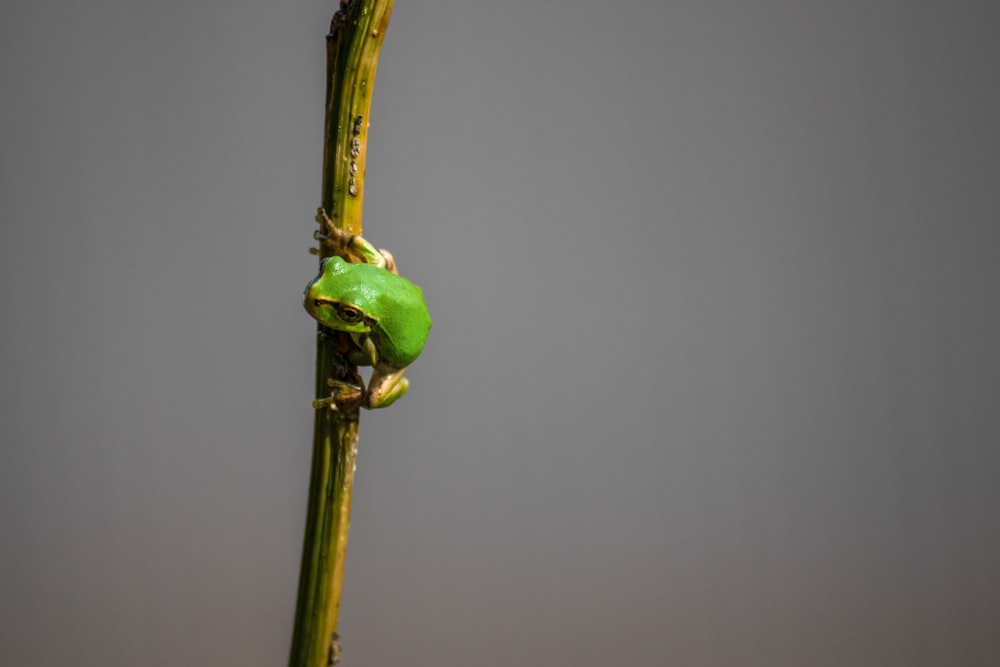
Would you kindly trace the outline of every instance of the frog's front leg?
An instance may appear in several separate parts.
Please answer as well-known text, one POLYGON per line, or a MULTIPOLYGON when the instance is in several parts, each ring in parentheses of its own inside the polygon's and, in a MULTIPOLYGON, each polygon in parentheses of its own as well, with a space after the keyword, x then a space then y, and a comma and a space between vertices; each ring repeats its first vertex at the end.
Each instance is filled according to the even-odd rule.
POLYGON ((405 394, 409 386, 409 381, 404 375, 406 368, 393 371, 373 371, 367 390, 357 385, 331 379, 326 382, 331 390, 329 396, 313 401, 312 405, 314 409, 328 408, 345 412, 349 412, 360 406, 369 409, 377 409, 389 406, 405 394))
POLYGON ((364 399, 363 406, 371 410, 389 406, 405 394, 409 386, 409 380, 403 376, 407 368, 397 369, 376 369, 372 373, 364 399))
POLYGON ((325 407, 346 412, 351 412, 361 404, 365 395, 363 387, 345 382, 329 379, 326 384, 330 389, 330 393, 327 397, 313 401, 311 406, 315 409, 320 409, 325 407))
POLYGON ((361 351, 367 358, 373 370, 364 394, 364 401, 362 405, 368 409, 376 409, 389 406, 408 391, 409 380, 403 376, 406 368, 394 368, 384 363, 380 363, 378 349, 372 337, 368 336, 359 336, 354 339, 361 351))
MULTIPOLYGON (((399 275, 392 253, 384 249, 377 249, 369 242, 360 235, 350 235, 337 228, 324 209, 320 207, 317 212, 316 219, 323 229, 314 233, 314 237, 327 248, 330 254, 356 260, 356 263, 372 264, 385 268, 394 274, 399 275)), ((313 249, 314 255, 319 253, 313 249)))

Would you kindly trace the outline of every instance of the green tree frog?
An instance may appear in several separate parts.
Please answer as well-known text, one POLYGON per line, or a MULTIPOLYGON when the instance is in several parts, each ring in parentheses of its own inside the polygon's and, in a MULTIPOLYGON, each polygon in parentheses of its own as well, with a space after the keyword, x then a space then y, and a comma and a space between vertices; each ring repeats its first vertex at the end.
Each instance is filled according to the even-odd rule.
POLYGON ((318 276, 308 284, 303 296, 304 307, 320 324, 333 330, 348 333, 358 349, 349 357, 352 364, 372 366, 373 370, 367 388, 330 380, 331 396, 313 402, 315 408, 329 407, 334 409, 349 410, 359 405, 368 409, 382 408, 392 404, 408 390, 409 382, 404 373, 422 351, 432 323, 420 287, 398 275, 392 255, 384 250, 378 250, 362 237, 346 235, 335 227, 321 208, 316 218, 325 228, 325 234, 316 233, 316 238, 337 255, 323 260, 318 276))

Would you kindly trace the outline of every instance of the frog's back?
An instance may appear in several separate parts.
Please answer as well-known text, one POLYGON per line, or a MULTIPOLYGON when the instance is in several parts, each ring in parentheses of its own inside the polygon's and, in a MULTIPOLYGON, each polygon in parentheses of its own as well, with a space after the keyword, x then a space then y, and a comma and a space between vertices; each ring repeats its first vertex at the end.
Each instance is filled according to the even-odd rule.
POLYGON ((411 364, 419 355, 425 344, 432 322, 420 287, 406 279, 374 265, 353 265, 353 269, 357 271, 358 279, 353 290, 352 300, 368 314, 376 319, 376 324, 370 334, 380 354, 380 362, 396 368, 402 368, 411 364))

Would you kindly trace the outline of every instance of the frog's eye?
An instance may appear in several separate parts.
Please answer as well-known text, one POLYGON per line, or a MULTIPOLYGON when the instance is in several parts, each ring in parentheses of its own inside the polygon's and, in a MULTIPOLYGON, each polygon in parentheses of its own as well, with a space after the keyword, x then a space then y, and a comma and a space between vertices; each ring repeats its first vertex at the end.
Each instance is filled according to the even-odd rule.
POLYGON ((350 323, 354 323, 362 320, 363 316, 362 312, 358 309, 352 306, 342 304, 338 306, 337 311, 338 316, 344 321, 350 323))

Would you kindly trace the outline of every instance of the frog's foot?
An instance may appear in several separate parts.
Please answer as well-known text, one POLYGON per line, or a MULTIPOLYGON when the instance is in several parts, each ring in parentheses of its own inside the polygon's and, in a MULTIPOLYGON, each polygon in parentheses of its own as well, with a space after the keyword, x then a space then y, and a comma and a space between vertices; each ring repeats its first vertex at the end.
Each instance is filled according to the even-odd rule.
POLYGON ((310 248, 310 253, 315 255, 336 256, 342 257, 353 263, 363 263, 372 264, 385 268, 394 274, 398 274, 393 256, 386 249, 379 250, 361 236, 348 234, 338 228, 328 215, 322 207, 317 210, 316 221, 321 225, 321 229, 314 232, 314 237, 320 244, 320 248, 310 248))
POLYGON ((352 411, 361 405, 364 397, 364 389, 360 386, 336 380, 330 379, 326 383, 331 389, 330 395, 325 398, 314 400, 311 405, 316 409, 327 407, 331 409, 346 412, 352 411))
MULTIPOLYGON (((320 207, 315 218, 322 228, 314 232, 313 237, 324 247, 329 251, 325 254, 343 256, 350 254, 349 247, 353 237, 337 228, 334 222, 327 214, 324 208, 320 207)), ((320 254, 321 250, 317 249, 311 249, 311 254, 320 254)))

